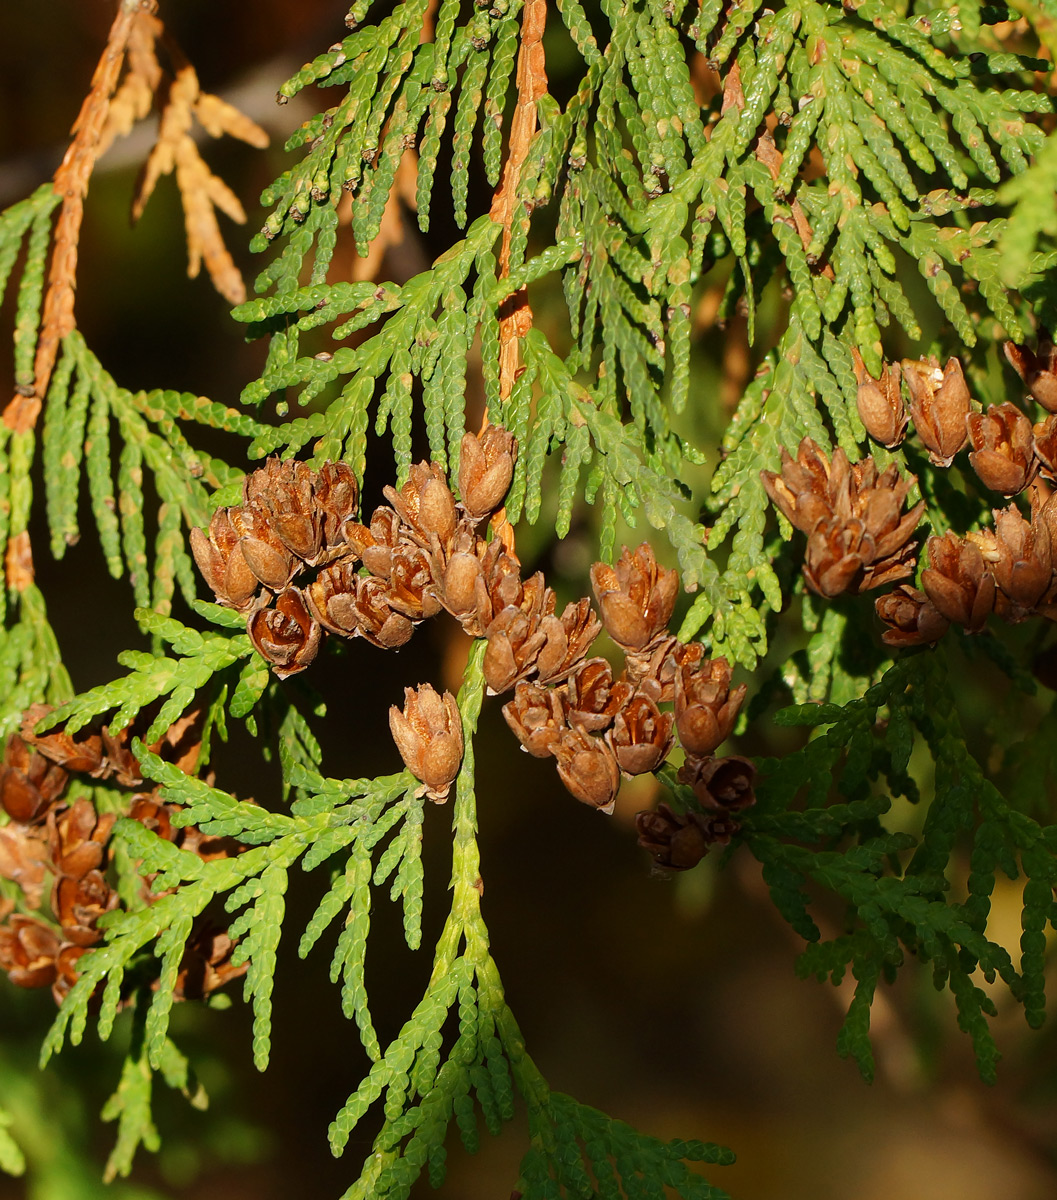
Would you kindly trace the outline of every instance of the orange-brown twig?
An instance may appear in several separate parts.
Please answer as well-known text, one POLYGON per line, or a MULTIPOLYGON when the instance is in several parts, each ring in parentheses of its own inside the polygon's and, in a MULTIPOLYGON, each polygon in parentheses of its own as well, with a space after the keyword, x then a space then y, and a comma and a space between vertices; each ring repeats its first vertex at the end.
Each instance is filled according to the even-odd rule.
MULTIPOLYGON (((542 40, 545 28, 547 7, 546 0, 526 0, 522 16, 522 34, 516 76, 517 101, 511 124, 507 157, 498 189, 494 196, 490 212, 492 219, 502 223, 503 231, 499 262, 501 278, 508 274, 511 239, 511 227, 517 202, 517 192, 522 168, 537 127, 537 105, 548 89, 542 40)), ((504 401, 509 395, 520 364, 519 343, 531 327, 532 317, 525 288, 521 288, 505 301, 500 312, 499 335, 499 374, 500 396, 504 401)))
POLYGON ((51 260, 34 365, 34 385, 31 395, 16 394, 3 413, 5 423, 16 432, 23 432, 35 426, 61 342, 75 327, 73 310, 79 235, 91 172, 100 152, 101 141, 130 38, 138 23, 152 19, 157 0, 123 0, 108 35, 107 45, 95 69, 91 85, 73 128, 74 137, 54 178, 54 189, 63 199, 55 230, 51 260))

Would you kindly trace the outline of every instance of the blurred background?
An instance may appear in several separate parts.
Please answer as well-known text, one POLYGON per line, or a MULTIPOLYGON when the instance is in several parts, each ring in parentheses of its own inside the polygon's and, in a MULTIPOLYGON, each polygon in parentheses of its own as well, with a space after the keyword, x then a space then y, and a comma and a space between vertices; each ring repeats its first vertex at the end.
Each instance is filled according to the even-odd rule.
MULTIPOLYGON (((732 1146, 739 1162, 709 1176, 739 1200, 880 1199, 1049 1200, 1057 1193, 1057 1044, 1052 1025, 1033 1035, 999 993, 996 1031, 1004 1056, 995 1088, 982 1086, 949 998, 934 991, 929 973, 908 966, 895 988, 883 988, 873 1014, 878 1079, 868 1086, 834 1048, 849 992, 794 977, 799 942, 772 909, 754 861, 743 850, 668 882, 652 878, 633 831, 634 813, 656 801, 652 781, 626 785, 611 820, 572 801, 547 763, 519 755, 493 700, 482 717, 479 783, 484 909, 507 994, 533 1054, 552 1087, 663 1137, 696 1137, 732 1146)), ((337 1197, 355 1177, 373 1134, 366 1124, 341 1161, 327 1151, 326 1126, 367 1067, 354 1030, 341 1016, 324 943, 303 963, 295 955, 297 937, 327 883, 319 872, 293 881, 287 942, 279 949, 272 1067, 261 1077, 252 1070, 249 1015, 238 998, 226 1013, 185 1005, 174 1015, 175 1040, 189 1053, 213 1100, 204 1114, 169 1093, 156 1096, 162 1151, 140 1155, 132 1180, 105 1188, 98 1181, 113 1133, 96 1115, 118 1079, 121 1028, 110 1047, 89 1036, 39 1075, 33 1064, 54 1008, 48 992, 21 992, 0 979, 0 1098, 31 1164, 25 1179, 0 1178, 0 1197, 69 1200, 91 1196, 277 1200, 307 1186, 315 1197, 337 1197)), ((153 142, 150 125, 111 150, 93 178, 81 243, 77 317, 88 343, 122 386, 181 388, 230 405, 263 365, 264 346, 247 343, 206 279, 187 280, 182 215, 172 179, 162 180, 135 230, 128 216, 138 168, 153 142)), ((229 140, 202 148, 207 160, 244 201, 250 218, 245 230, 221 219, 227 242, 248 282, 261 265, 244 248, 263 218, 255 197, 284 167, 283 140, 327 95, 312 92, 282 108, 273 102, 280 81, 345 34, 343 0, 255 0, 254 4, 162 0, 161 13, 203 83, 249 113, 273 138, 264 154, 229 140)), ((0 8, 0 205, 10 204, 48 179, 59 161, 113 16, 112 0, 40 0, 0 8)), ((405 686, 427 680, 455 687, 466 646, 453 621, 425 624, 398 656, 358 643, 314 666, 311 681, 330 706, 321 730, 326 774, 363 776, 398 769, 385 714, 405 686)), ((142 646, 125 582, 108 577, 92 532, 55 564, 36 530, 37 572, 75 687, 85 689, 114 677, 119 650, 142 646)), ((764 345, 749 349, 737 320, 721 331, 711 323, 719 295, 705 290, 698 306, 697 397, 686 433, 710 451, 764 345)), ((369 952, 368 988, 382 1041, 397 1033, 429 973, 428 951, 406 952, 397 914, 379 897, 369 952)), ((452 1138, 445 1195, 470 1200, 508 1195, 527 1136, 520 1119, 471 1159, 452 1138)), ((337 269, 399 281, 425 265, 457 235, 443 220, 439 186, 429 238, 404 221, 381 260, 357 261, 350 245, 339 251, 337 269)), ((277 804, 279 779, 237 729, 216 760, 220 786, 277 804)), ((427 813, 425 947, 446 916, 448 811, 427 813)), ((541 564, 566 596, 586 593, 593 529, 587 516, 541 564)), ((981 723, 1003 698, 999 677, 965 667, 965 704, 981 723)), ((1014 950, 1019 934, 1019 888, 1001 879, 995 897, 994 935, 1014 950)), ((547 52, 553 87, 564 95, 571 66, 557 41, 547 52)), ((368 472, 367 509, 393 471, 384 449, 368 472)), ((530 571, 546 539, 546 515, 518 546, 530 571)), ((761 727, 739 747, 748 754, 776 753, 783 744, 761 727)), ((538 322, 548 329, 547 292, 533 298, 538 322)), ((11 376, 7 335, 0 345, 0 378, 11 376)), ((237 449, 219 438, 206 446, 237 460, 237 449)), ((488 207, 480 177, 477 212, 488 207)))

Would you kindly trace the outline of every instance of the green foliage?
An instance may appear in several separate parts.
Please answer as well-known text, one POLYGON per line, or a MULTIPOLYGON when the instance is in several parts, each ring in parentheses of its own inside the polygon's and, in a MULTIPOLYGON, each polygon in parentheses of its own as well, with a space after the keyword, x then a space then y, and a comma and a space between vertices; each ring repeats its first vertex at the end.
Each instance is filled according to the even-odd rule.
MULTIPOLYGON (((574 64, 564 103, 545 92, 527 145, 511 145, 526 8, 521 0, 483 8, 456 0, 406 0, 369 22, 366 0, 349 12, 350 33, 281 86, 286 100, 317 84, 334 103, 290 137, 293 164, 264 192, 269 213, 253 249, 271 255, 234 318, 268 344, 264 367, 233 409, 194 394, 120 387, 75 328, 63 334, 37 422, 0 422, 0 542, 9 547, 0 654, 0 734, 9 735, 31 703, 56 705, 37 729, 122 731, 145 713, 135 755, 182 828, 238 842, 238 853, 207 859, 122 814, 114 827, 111 875, 124 906, 104 918, 105 938, 86 952, 42 1049, 45 1061, 93 1025, 103 1041, 130 1008, 131 1042, 105 1116, 118 1130, 106 1177, 128 1175, 137 1147, 158 1148, 151 1098, 155 1075, 199 1105, 204 1099, 169 1031, 187 947, 209 911, 225 910, 253 1021, 253 1063, 268 1067, 276 960, 297 868, 329 876, 297 946, 303 958, 330 937, 330 977, 372 1063, 329 1126, 330 1148, 340 1155, 374 1122, 371 1149, 345 1197, 404 1198, 423 1172, 440 1187, 452 1123, 469 1153, 525 1107, 531 1139, 517 1186, 527 1198, 725 1197, 687 1164, 733 1161, 718 1145, 658 1139, 551 1090, 531 1058, 504 993, 482 915, 474 741, 485 688, 478 638, 458 698, 466 746, 452 804, 452 899, 421 1000, 386 1045, 371 1016, 366 967, 374 892, 387 888, 411 952, 423 948, 424 839, 440 835, 410 771, 369 779, 327 778, 311 713, 252 646, 242 613, 201 601, 187 534, 239 499, 248 462, 272 454, 348 463, 363 484, 369 432, 392 441, 393 469, 370 468, 404 483, 420 436, 455 489, 469 392, 479 383, 490 420, 517 436, 518 452, 505 512, 512 525, 588 530, 599 559, 616 559, 620 526, 645 522, 665 539, 692 600, 678 634, 754 673, 752 717, 805 729, 799 749, 758 763, 757 805, 741 815, 736 841, 759 859, 774 905, 805 943, 799 973, 856 985, 837 1048, 871 1078, 870 1011, 876 992, 916 957, 951 997, 985 1080, 996 1074, 991 985, 1000 980, 1034 1028, 1044 1021, 1046 930, 1057 927, 1057 829, 1046 809, 1054 738, 1027 739, 1011 755, 1010 781, 997 781, 952 693, 949 650, 889 655, 863 620, 862 600, 822 601, 803 592, 787 521, 774 522, 761 478, 806 436, 859 462, 872 451, 858 411, 854 349, 874 375, 901 352, 960 353, 985 402, 1003 398, 994 345, 1030 341, 1055 308, 1057 153, 1042 124, 1053 105, 1037 78, 1048 62, 1011 51, 989 31, 1007 12, 972 2, 951 10, 878 1, 795 0, 772 11, 756 0, 554 6, 548 36, 574 64), (120 655, 125 674, 74 696, 38 587, 17 567, 41 476, 50 554, 59 560, 80 536, 81 475, 109 573, 127 575, 139 625, 153 647, 120 655), (361 255, 377 240, 406 150, 417 152, 416 219, 425 233, 449 194, 458 238, 403 282, 335 279, 341 196, 351 195, 351 236, 361 255), (199 772, 234 718, 279 755, 283 793, 257 804, 183 770, 147 748, 196 707, 205 713, 199 772), (718 299, 718 320, 746 330, 753 368, 714 455, 704 449, 718 406, 705 386, 696 328, 705 296, 718 299), (1023 884, 1019 958, 995 940, 989 920, 997 872, 1023 884), (502 365, 515 301, 537 311, 535 326, 518 331, 517 370, 502 365), (226 433, 244 461, 230 463, 196 445, 208 429, 226 433), (489 189, 511 186, 509 220, 473 177, 479 157, 489 189)), ((14 375, 19 397, 32 398, 57 194, 45 186, 0 215, 0 293, 14 275, 14 375)), ((981 528, 991 504, 963 471, 935 472, 914 449, 872 450, 877 463, 915 472, 929 530, 981 528)), ((1022 689, 1032 685, 1018 646, 986 632, 975 650, 1022 689)), ((25 1162, 0 1113, 0 1169, 17 1174, 25 1162)), ((659 773, 680 813, 700 805, 669 767, 659 773)), ((89 791, 98 810, 126 814, 119 793, 100 784, 89 791)), ((1032 15, 1045 49, 1054 13, 1032 15)))

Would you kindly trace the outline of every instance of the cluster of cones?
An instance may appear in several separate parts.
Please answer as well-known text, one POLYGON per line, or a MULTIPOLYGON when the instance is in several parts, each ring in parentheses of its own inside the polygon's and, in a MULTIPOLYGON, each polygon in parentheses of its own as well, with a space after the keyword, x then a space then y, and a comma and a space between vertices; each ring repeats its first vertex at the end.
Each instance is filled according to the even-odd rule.
MULTIPOLYGON (((705 841, 727 841, 737 826, 732 815, 754 802, 752 764, 741 758, 714 759, 714 751, 730 734, 746 689, 733 687, 726 659, 707 660, 700 645, 682 645, 667 631, 678 590, 678 574, 658 566, 648 545, 624 553, 614 568, 597 562, 590 573, 602 620, 585 597, 567 604, 561 613, 541 571, 526 578, 508 537, 484 537, 482 525, 501 505, 511 482, 517 449, 513 436, 491 424, 479 436, 468 432, 461 443, 458 502, 437 463, 413 465, 402 489, 384 488, 388 504, 375 509, 367 525, 356 521, 357 483, 345 463, 326 463, 318 473, 302 463, 270 460, 244 482, 244 504, 216 512, 208 532, 192 532, 195 558, 219 602, 246 613, 249 637, 281 677, 303 669, 315 656, 325 632, 393 649, 407 642, 416 624, 446 609, 473 638, 486 639, 483 673, 489 695, 515 691, 503 714, 529 754, 555 757, 562 782, 577 799, 602 811, 611 812, 622 777, 654 771, 666 760, 678 737, 687 755, 679 777, 694 790, 708 815, 692 822, 705 841), (625 669, 618 679, 605 659, 586 657, 604 625, 625 654, 625 669), (294 578, 311 568, 315 577, 295 585, 294 578)), ((456 700, 426 685, 406 689, 404 708, 390 708, 390 727, 403 760, 431 800, 444 801, 461 763, 464 739, 456 700)), ((654 822, 643 842, 663 866, 692 866, 685 851, 670 852, 671 836, 654 822)))
MULTIPOLYGON (((1008 342, 1004 351, 1034 398, 1050 415, 1034 424, 1017 405, 1008 402, 975 412, 959 361, 952 357, 942 371, 936 358, 889 365, 876 380, 867 371, 857 351, 853 351, 858 381, 858 410, 871 437, 891 449, 906 437, 909 415, 933 465, 948 468, 960 451, 969 446, 968 461, 983 485, 1010 498, 1029 493, 1030 519, 1014 504, 993 511, 994 527, 960 537, 951 532, 929 538, 920 589, 903 582, 875 602, 887 645, 905 647, 935 642, 954 622, 976 633, 992 612, 1013 623, 1035 614, 1057 620, 1057 504, 1049 485, 1057 480, 1057 350, 1047 336, 1035 352, 1008 342), (904 404, 900 378, 906 383, 910 404, 904 404)), ((809 535, 803 575, 811 589, 826 597, 859 592, 903 579, 914 573, 917 543, 909 540, 924 508, 921 502, 905 514, 901 507, 916 477, 900 480, 894 466, 879 474, 870 459, 852 465, 838 448, 830 460, 811 439, 803 439, 795 461, 784 451, 781 473, 761 472, 768 495, 794 526, 809 535)))
MULTIPOLYGON (((145 788, 138 764, 129 747, 136 728, 110 735, 105 727, 71 735, 60 729, 37 736, 33 730, 50 709, 38 704, 25 713, 21 731, 9 736, 0 768, 0 803, 10 820, 0 828, 0 876, 16 884, 21 894, 19 910, 11 899, 0 904, 0 966, 14 983, 26 988, 50 987, 58 1004, 78 978, 78 959, 104 936, 97 922, 121 904, 108 867, 112 854, 110 835, 118 815, 128 816, 169 841, 208 859, 235 854, 241 848, 229 839, 205 838, 195 827, 175 828, 171 819, 178 809, 145 788), (97 811, 88 788, 76 786, 86 778, 128 791, 127 804, 105 812, 97 811)), ((232 964, 233 940, 204 922, 190 936, 175 986, 176 998, 200 998, 245 972, 246 964, 232 964)), ((198 712, 181 718, 151 750, 187 771, 193 770, 199 756, 198 712)), ((147 905, 159 898, 144 877, 137 901, 147 905)))

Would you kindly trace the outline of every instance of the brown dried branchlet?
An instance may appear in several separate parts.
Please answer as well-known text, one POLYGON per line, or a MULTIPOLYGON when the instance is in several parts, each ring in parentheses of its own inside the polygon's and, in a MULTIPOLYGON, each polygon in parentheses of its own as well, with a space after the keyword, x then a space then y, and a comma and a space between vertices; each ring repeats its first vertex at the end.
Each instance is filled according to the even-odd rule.
POLYGON ((677 775, 678 780, 692 788, 697 799, 706 809, 727 814, 735 814, 755 804, 754 784, 756 772, 755 765, 748 759, 738 756, 719 758, 705 758, 688 755, 677 775))
POLYGON ((875 608, 878 616, 887 627, 881 638, 885 644, 898 648, 904 648, 934 643, 949 629, 950 621, 935 606, 925 593, 902 583, 889 593, 875 600, 875 608))
POLYGON ((463 437, 460 450, 459 485, 464 510, 475 521, 489 515, 500 507, 511 483, 517 450, 516 439, 503 428, 490 424, 478 435, 468 432, 463 437))
POLYGON ((726 657, 703 661, 687 654, 675 675, 675 722, 680 742, 688 755, 709 756, 731 736, 738 714, 747 692, 747 685, 741 684, 731 688, 732 672, 726 657))
POLYGON ((1010 340, 1003 344, 1007 359, 1018 373, 1034 399, 1050 413, 1057 413, 1057 349, 1047 333, 1041 331, 1036 351, 1024 346, 1018 346, 1010 340))
POLYGON ((591 736, 578 727, 564 729, 553 751, 558 765, 558 774, 566 788, 576 799, 607 814, 612 813, 620 783, 620 772, 613 750, 603 738, 591 736))
POLYGON ((931 357, 927 360, 903 360, 900 367, 910 393, 909 409, 918 435, 928 451, 930 460, 937 466, 948 467, 969 438, 966 423, 971 407, 971 399, 959 359, 951 357, 941 372, 937 358, 931 357))
POLYGON ((635 694, 615 716, 613 726, 605 736, 611 747, 621 772, 628 778, 656 770, 666 759, 674 744, 673 731, 674 715, 668 712, 662 713, 652 698, 641 692, 635 694))
POLYGON ((247 621, 247 632, 256 650, 270 664, 279 678, 285 678, 306 668, 316 657, 322 636, 322 629, 307 607, 301 590, 295 587, 287 587, 275 598, 273 606, 257 609, 247 621))
POLYGON ((1031 421, 1014 405, 1007 402, 997 406, 990 406, 986 414, 971 413, 968 418, 969 439, 973 448, 968 455, 971 466, 985 486, 1007 496, 1013 496, 1025 490, 1038 473, 1039 463, 1034 454, 1031 421))
POLYGON ((554 747, 566 725, 561 695, 556 688, 543 686, 533 681, 520 681, 515 688, 514 699, 503 706, 502 711, 505 720, 525 751, 534 757, 545 758, 553 755, 554 747))
POLYGON ((856 347, 852 347, 852 359, 858 386, 857 391, 857 409, 867 433, 876 441, 887 448, 894 448, 904 440, 908 424, 908 419, 901 392, 899 366, 894 364, 883 367, 880 379, 875 379, 867 369, 860 353, 856 347))
POLYGON ((995 525, 993 532, 989 530, 969 534, 968 539, 978 547, 993 576, 999 591, 996 595, 995 609, 1004 619, 1015 622, 1025 619, 1043 598, 1054 580, 1049 527, 1037 507, 1029 524, 1013 504, 1004 510, 993 510, 995 525))
POLYGON ((922 588, 934 606, 948 621, 964 626, 969 632, 979 632, 995 605, 995 580, 978 546, 973 542, 949 532, 941 537, 930 537, 927 544, 929 567, 922 572, 921 580, 922 588))
POLYGON ((427 683, 417 689, 405 688, 405 703, 402 711, 394 705, 390 708, 389 719, 392 735, 406 766, 423 785, 423 793, 435 802, 441 802, 447 797, 452 781, 456 778, 463 755, 464 745, 461 717, 454 696, 446 691, 442 697, 427 683))
POLYGON ((666 635, 679 587, 679 574, 658 564, 648 543, 642 543, 634 552, 624 547, 620 558, 614 566, 598 562, 593 565, 590 573, 592 586, 606 630, 617 644, 626 650, 642 651, 659 637, 666 635))
POLYGON ((231 508, 218 508, 212 517, 207 534, 199 528, 191 528, 190 533, 191 549, 198 567, 219 603, 243 612, 252 605, 260 582, 244 558, 239 535, 231 521, 231 508))

